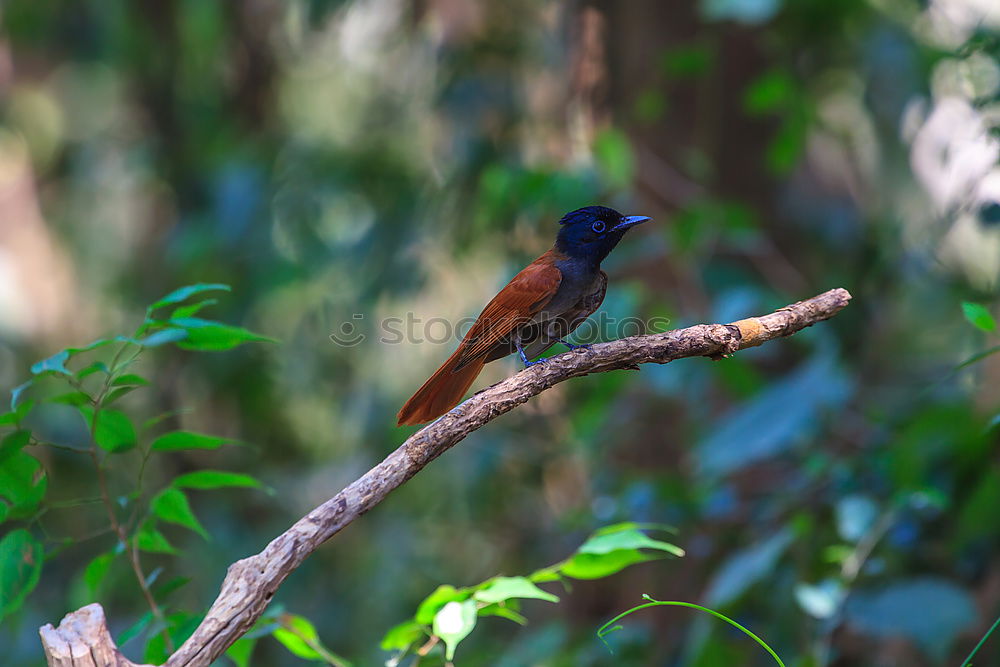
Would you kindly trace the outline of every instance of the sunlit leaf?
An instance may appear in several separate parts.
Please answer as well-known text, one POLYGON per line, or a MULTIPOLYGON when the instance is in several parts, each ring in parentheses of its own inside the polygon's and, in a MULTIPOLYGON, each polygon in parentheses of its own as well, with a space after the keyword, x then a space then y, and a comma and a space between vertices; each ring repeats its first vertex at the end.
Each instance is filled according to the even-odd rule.
POLYGON ((393 627, 384 635, 380 643, 381 648, 386 651, 399 651, 408 649, 414 643, 426 636, 422 626, 414 620, 408 620, 393 627))
POLYGON ((203 308, 217 303, 217 299, 207 299, 195 303, 178 307, 170 314, 170 319, 176 319, 190 317, 194 315, 203 308))
POLYGON ((441 585, 419 604, 414 620, 423 625, 430 625, 432 622, 436 613, 448 602, 464 600, 471 594, 467 591, 459 590, 448 584, 441 585))
POLYGON ((475 626, 477 618, 476 605, 473 600, 467 600, 463 602, 452 601, 445 604, 435 615, 433 621, 433 632, 446 644, 446 659, 450 661, 454 659, 455 650, 460 642, 471 633, 475 626))
POLYGON ((43 546, 26 529, 16 529, 7 534, 0 542, 0 620, 20 608, 26 598, 36 586, 40 578, 44 557, 43 546))
POLYGON ((91 403, 91 397, 86 393, 79 391, 74 391, 55 396, 47 399, 46 400, 51 403, 59 403, 74 406, 85 405, 91 403))
POLYGON ((478 610, 479 617, 491 616, 495 616, 507 619, 521 625, 527 625, 527 619, 521 614, 511 608, 510 603, 505 605, 493 604, 483 607, 478 610))
POLYGON ((181 328, 168 328, 153 333, 139 340, 138 343, 144 347, 155 347, 169 343, 181 341, 188 337, 188 332, 181 328))
POLYGON ((651 538, 637 529, 630 528, 609 533, 598 534, 590 538, 578 549, 578 553, 601 555, 624 549, 654 549, 667 552, 679 557, 684 556, 684 551, 675 545, 651 538))
POLYGON ((618 572, 631 565, 658 559, 655 555, 645 553, 636 549, 620 549, 604 554, 577 553, 559 568, 562 574, 571 578, 585 580, 597 579, 609 576, 618 572))
POLYGON ((161 520, 186 527, 196 532, 206 539, 210 537, 192 511, 186 495, 180 490, 176 488, 167 488, 153 498, 150 505, 151 512, 161 520))
POLYGON ((551 602, 558 602, 558 597, 541 589, 525 577, 495 577, 486 586, 474 592, 472 597, 477 601, 488 604, 505 601, 512 598, 539 599, 551 602))

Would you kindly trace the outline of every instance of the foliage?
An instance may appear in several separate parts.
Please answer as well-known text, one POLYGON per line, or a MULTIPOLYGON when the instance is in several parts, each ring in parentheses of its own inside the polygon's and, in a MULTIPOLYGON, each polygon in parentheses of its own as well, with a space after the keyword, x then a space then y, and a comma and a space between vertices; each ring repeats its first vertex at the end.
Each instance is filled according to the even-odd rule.
POLYGON ((111 407, 136 390, 156 386, 137 371, 144 353, 169 343, 191 351, 227 350, 246 342, 270 340, 242 328, 190 317, 193 308, 205 303, 180 305, 199 293, 230 289, 221 284, 197 284, 177 289, 148 307, 145 320, 132 335, 100 339, 81 347, 66 348, 31 366, 32 378, 14 389, 9 412, 0 417, 4 434, 0 467, 3 521, 17 526, 0 541, 0 618, 16 613, 40 581, 45 563, 84 540, 97 539, 106 545, 79 573, 91 597, 97 595, 116 561, 128 560, 150 611, 118 637, 123 644, 144 633, 150 638, 145 653, 146 661, 161 661, 192 629, 198 618, 187 613, 168 613, 165 598, 188 580, 178 579, 155 589, 162 566, 147 575, 140 563, 141 554, 177 554, 161 530, 166 523, 189 529, 207 540, 212 539, 191 508, 187 490, 263 486, 251 475, 209 470, 193 470, 156 489, 147 473, 164 453, 192 449, 215 449, 230 441, 224 438, 164 428, 165 418, 140 423, 127 412, 111 407), (46 447, 74 453, 91 464, 105 514, 106 527, 84 537, 75 536, 58 539, 48 534, 41 520, 51 511, 82 508, 90 502, 87 498, 53 499, 43 461, 46 447), (64 432, 55 437, 36 427, 34 416, 54 407, 75 409, 80 421, 67 423, 64 432), (161 314, 168 305, 174 309, 168 315, 161 314), (116 493, 123 483, 132 488, 116 493))

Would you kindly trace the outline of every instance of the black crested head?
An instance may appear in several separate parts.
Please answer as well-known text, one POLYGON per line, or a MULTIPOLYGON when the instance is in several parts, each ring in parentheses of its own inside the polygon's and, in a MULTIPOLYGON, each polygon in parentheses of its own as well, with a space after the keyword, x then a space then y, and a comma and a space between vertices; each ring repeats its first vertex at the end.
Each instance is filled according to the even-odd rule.
POLYGON ((588 206, 567 213, 560 221, 561 226, 556 242, 556 248, 572 258, 585 260, 597 265, 611 252, 629 228, 651 219, 644 216, 625 216, 613 209, 601 206, 588 206))

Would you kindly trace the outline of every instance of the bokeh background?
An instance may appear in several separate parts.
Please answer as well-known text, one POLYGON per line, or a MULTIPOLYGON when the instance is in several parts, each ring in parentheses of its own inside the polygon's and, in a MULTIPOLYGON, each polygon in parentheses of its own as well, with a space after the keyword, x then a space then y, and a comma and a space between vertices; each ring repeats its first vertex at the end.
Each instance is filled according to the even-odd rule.
MULTIPOLYGON (((523 574, 562 559, 598 527, 625 520, 671 524, 687 557, 640 564, 604 580, 575 583, 559 604, 526 603, 527 627, 485 618, 459 649, 458 665, 764 665, 771 659, 744 636, 690 610, 656 609, 628 618, 611 655, 593 633, 605 620, 650 596, 708 604, 749 626, 792 665, 957 665, 1000 613, 1000 460, 997 456, 1000 354, 958 367, 1000 340, 965 321, 963 300, 995 309, 1000 266, 1000 4, 989 0, 740 0, 590 2, 433 0, 183 0, 46 2, 10 0, 0 5, 0 385, 11 389, 28 377, 30 364, 63 347, 135 328, 147 304, 180 285, 201 281, 231 284, 213 314, 281 341, 210 355, 160 348, 142 361, 154 385, 128 405, 139 416, 177 409, 176 426, 240 439, 246 446, 163 457, 156 472, 165 479, 200 465, 251 473, 275 490, 192 494, 192 505, 213 538, 164 528, 180 557, 144 556, 146 564, 193 580, 170 596, 170 610, 201 615, 214 597, 228 564, 251 553, 392 450, 410 431, 393 426, 398 407, 447 355, 453 343, 378 342, 382 317, 471 317, 515 271, 549 246, 562 212, 597 202, 657 219, 629 235, 605 265, 612 282, 604 309, 614 316, 669 317, 673 326, 740 319, 842 285, 855 301, 833 321, 724 361, 694 360, 572 380, 474 434, 317 553, 283 585, 275 601, 313 621, 326 645, 361 666, 385 663, 378 640, 439 584, 472 585, 497 573, 523 574), (349 322, 366 338, 355 346, 338 346, 329 338, 349 322)), ((53 550, 36 591, 0 628, 4 665, 42 665, 37 627, 90 600, 81 569, 112 542, 107 536, 53 550)), ((93 468, 71 452, 38 448, 53 500, 94 496, 93 468)), ((125 566, 100 588, 113 631, 118 634, 147 610, 125 566)), ((73 538, 100 524, 101 510, 84 506, 47 512, 45 534, 73 538)), ((271 639, 260 641, 252 665, 304 664, 271 639)), ((517 370, 510 359, 487 367, 478 388, 517 370)), ((1000 664, 1000 638, 993 638, 975 664, 1000 664)), ((123 650, 137 660, 144 648, 137 638, 123 650)))

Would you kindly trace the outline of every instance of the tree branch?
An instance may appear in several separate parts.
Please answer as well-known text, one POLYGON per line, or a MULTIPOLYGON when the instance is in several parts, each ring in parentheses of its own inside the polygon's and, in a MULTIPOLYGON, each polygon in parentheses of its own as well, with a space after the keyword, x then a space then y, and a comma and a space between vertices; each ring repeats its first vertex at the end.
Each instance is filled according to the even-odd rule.
MULTIPOLYGON (((845 289, 836 289, 785 307, 773 313, 728 324, 697 325, 683 329, 595 344, 585 351, 568 352, 531 367, 472 396, 445 415, 412 435, 382 462, 294 524, 259 553, 230 565, 219 595, 195 633, 168 660, 165 667, 206 667, 259 620, 281 583, 321 544, 385 499, 387 495, 472 432, 556 384, 592 373, 635 368, 644 363, 666 363, 680 358, 703 356, 719 358, 779 337, 788 336, 837 314, 852 298, 845 289)), ((132 665, 122 661, 106 631, 91 636, 105 643, 91 653, 96 656, 108 655, 119 661, 61 662, 59 646, 81 636, 74 633, 81 614, 94 614, 94 604, 66 616, 56 630, 49 624, 40 629, 49 665, 92 664, 96 667, 132 665)))

